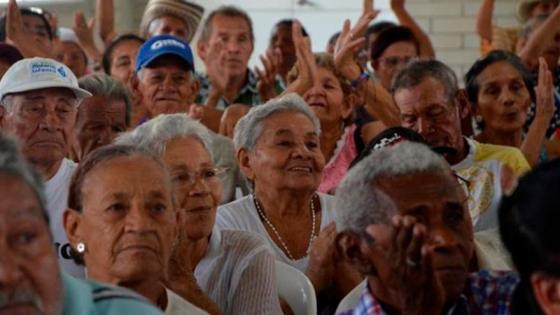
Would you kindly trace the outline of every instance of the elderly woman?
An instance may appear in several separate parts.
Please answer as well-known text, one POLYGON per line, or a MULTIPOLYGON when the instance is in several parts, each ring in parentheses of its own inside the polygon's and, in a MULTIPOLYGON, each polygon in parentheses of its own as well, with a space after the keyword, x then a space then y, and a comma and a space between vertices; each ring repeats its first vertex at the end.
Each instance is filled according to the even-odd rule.
POLYGON ((219 177, 223 170, 215 167, 211 155, 211 137, 208 130, 201 124, 189 118, 184 114, 171 114, 158 116, 117 139, 117 143, 133 145, 143 148, 160 156, 171 174, 178 203, 185 216, 181 227, 182 235, 172 260, 174 264, 171 269, 170 282, 179 288, 185 286, 181 282, 185 281, 182 272, 193 272, 199 285, 217 305, 224 314, 281 314, 274 274, 274 259, 263 241, 247 232, 221 230, 215 227, 216 211, 221 199, 222 188, 219 177))
MULTIPOLYGON (((351 162, 365 146, 360 130, 352 121, 351 115, 356 104, 358 96, 347 81, 336 68, 331 54, 322 53, 314 55, 317 67, 313 81, 313 86, 303 94, 304 99, 319 119, 322 131, 320 139, 321 149, 327 163, 324 169, 322 179, 318 191, 325 193, 333 193, 345 174, 351 162)), ((290 74, 289 81, 294 83, 299 73, 295 67, 290 74)))
POLYGON ((0 291, 0 314, 40 314, 49 315, 70 314, 77 315, 110 314, 134 314, 153 315, 161 313, 140 296, 128 290, 73 278, 60 270, 56 255, 52 248, 52 237, 49 231, 48 217, 45 208, 45 198, 41 179, 18 153, 18 149, 13 141, 0 136, 0 219, 0 291))
MULTIPOLYGON (((349 29, 344 29, 337 43, 338 47, 334 57, 330 54, 311 54, 310 49, 298 43, 299 51, 300 61, 292 70, 289 75, 290 86, 286 90, 296 92, 302 96, 320 120, 322 133, 320 137, 321 150, 327 162, 318 191, 326 193, 333 193, 345 174, 351 162, 364 147, 364 143, 373 138, 374 134, 395 123, 396 112, 391 113, 392 106, 390 97, 381 85, 368 79, 369 75, 361 71, 355 56, 352 44, 349 35, 349 29), (368 105, 381 121, 360 126, 353 123, 352 114, 361 99, 368 101, 373 99, 375 104, 368 105), (372 124, 376 125, 372 134, 372 124)), ((357 33, 364 31, 372 17, 366 14, 357 24, 352 32, 357 33)), ((296 30, 293 36, 297 42, 300 36, 296 30)))
MULTIPOLYGON (((348 287, 335 274, 342 277, 351 276, 351 272, 334 272, 343 266, 337 263, 334 247, 335 228, 332 222, 334 218, 333 197, 317 192, 321 178, 325 160, 320 149, 320 134, 319 121, 306 103, 298 95, 292 94, 281 98, 274 99, 265 104, 252 108, 250 112, 239 121, 235 129, 234 142, 241 171, 251 183, 253 188, 252 194, 220 207, 218 211, 217 224, 224 229, 244 230, 258 234, 267 244, 278 260, 291 265, 304 272, 312 282, 317 292, 321 293, 333 285, 343 295, 348 287)), ((351 287, 358 283, 351 281, 351 287)))
POLYGON ((68 208, 64 215, 64 224, 70 242, 87 269, 87 274, 90 279, 101 282, 124 286, 141 294, 168 314, 207 314, 180 297, 162 284, 166 276, 167 267, 178 232, 177 220, 180 214, 176 209, 173 198, 172 182, 166 168, 157 157, 133 147, 109 145, 98 149, 87 156, 77 169, 71 181, 68 208))
POLYGON ((99 147, 111 143, 118 134, 127 130, 130 123, 131 101, 127 90, 125 86, 114 78, 104 74, 92 74, 81 78, 79 81, 79 86, 93 95, 81 101, 78 111, 74 131, 75 141, 73 141, 71 154, 74 161, 79 162, 92 151, 99 147))
POLYGON ((469 215, 465 192, 449 165, 443 158, 422 144, 405 141, 371 153, 351 169, 338 189, 336 204, 337 243, 342 258, 352 262, 367 278, 361 296, 353 311, 347 311, 341 314, 464 314, 509 315, 511 298, 517 282, 516 274, 509 272, 483 271, 472 273, 475 248, 472 223, 469 215))
POLYGON ((560 220, 558 213, 560 202, 557 197, 560 192, 560 161, 556 160, 538 166, 520 180, 514 193, 504 198, 499 211, 500 233, 503 241, 510 253, 515 266, 519 273, 521 281, 516 289, 512 305, 512 315, 533 315, 542 314, 551 315, 558 314, 560 303, 557 298, 560 281, 560 249, 558 245, 558 227, 560 220))
POLYGON ((517 147, 521 149, 530 164, 534 166, 540 162, 560 156, 560 142, 546 139, 546 131, 555 110, 552 77, 545 61, 541 57, 538 80, 538 84, 535 88, 531 74, 523 65, 520 58, 506 51, 493 51, 485 57, 477 61, 471 68, 465 76, 466 88, 469 100, 474 108, 475 119, 482 132, 475 138, 480 142, 517 147), (528 111, 532 102, 536 102, 536 115, 525 135, 523 128, 526 124, 528 111))

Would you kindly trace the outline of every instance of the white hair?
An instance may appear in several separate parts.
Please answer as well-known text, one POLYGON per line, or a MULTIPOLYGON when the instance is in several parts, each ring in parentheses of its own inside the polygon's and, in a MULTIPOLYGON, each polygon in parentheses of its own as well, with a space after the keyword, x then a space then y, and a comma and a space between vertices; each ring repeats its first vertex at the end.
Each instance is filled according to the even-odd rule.
POLYGON ((162 114, 137 127, 132 131, 120 135, 115 141, 116 144, 127 145, 143 148, 151 152, 161 156, 164 152, 168 141, 174 139, 191 137, 201 142, 212 158, 212 139, 210 133, 207 128, 200 123, 190 118, 185 114, 162 114))
POLYGON ((307 103, 297 94, 292 93, 282 97, 276 98, 269 101, 263 105, 255 106, 244 116, 240 119, 235 127, 233 141, 236 150, 244 148, 252 151, 255 148, 258 137, 262 134, 262 122, 274 114, 282 112, 292 112, 304 114, 313 123, 316 134, 320 136, 320 123, 318 119, 307 103))
POLYGON ((338 232, 347 231, 363 234, 367 226, 373 224, 390 222, 392 216, 398 214, 398 210, 393 200, 384 192, 377 187, 378 182, 386 178, 428 172, 442 173, 451 172, 449 164, 440 156, 423 144, 408 141, 372 153, 357 164, 348 172, 336 191, 335 210, 335 219, 338 232))

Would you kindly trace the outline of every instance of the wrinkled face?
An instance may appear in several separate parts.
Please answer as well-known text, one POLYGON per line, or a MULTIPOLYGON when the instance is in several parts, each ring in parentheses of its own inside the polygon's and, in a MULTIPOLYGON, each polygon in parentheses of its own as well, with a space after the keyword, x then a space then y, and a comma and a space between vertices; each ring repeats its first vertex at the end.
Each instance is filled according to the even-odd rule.
POLYGON ((418 85, 409 89, 399 89, 394 94, 394 99, 400 113, 401 121, 402 126, 413 130, 419 133, 423 136, 430 146, 435 147, 442 147, 457 150, 461 148, 462 139, 461 124, 458 101, 448 99, 444 85, 436 79, 428 77, 418 85))
POLYGON ((123 284, 150 279, 160 280, 166 270, 171 251, 171 247, 175 239, 177 219, 175 210, 172 203, 172 188, 168 174, 161 166, 149 158, 141 156, 117 157, 103 162, 95 167, 85 178, 82 186, 83 208, 77 233, 86 246, 84 258, 89 277, 98 281, 116 284, 123 284))
POLYGON ((168 141, 164 152, 163 159, 171 174, 173 180, 175 191, 175 195, 178 200, 181 210, 186 213, 183 229, 186 231, 188 237, 193 240, 209 237, 215 222, 216 212, 218 206, 221 199, 222 190, 221 183, 216 170, 208 152, 201 142, 195 138, 191 137, 178 138, 168 141))
POLYGON ((485 128, 489 128, 495 130, 508 132, 521 130, 526 122, 527 114, 531 101, 529 92, 520 73, 511 65, 503 60, 490 65, 479 74, 477 81, 479 87, 478 96, 478 100, 476 106, 476 114, 481 116, 485 124, 485 128))
POLYGON ((320 66, 317 70, 316 75, 313 81, 313 87, 304 94, 304 99, 311 107, 323 125, 327 123, 341 122, 350 115, 352 108, 348 101, 344 99, 344 94, 340 82, 334 74, 329 70, 320 66))
POLYGON ((112 53, 110 57, 110 62, 111 66, 110 71, 110 75, 117 79, 124 84, 127 85, 133 72, 135 68, 136 55, 138 50, 142 43, 136 40, 128 40, 120 43, 114 48, 112 53))
POLYGON ((372 66, 375 70, 375 73, 380 80, 382 85, 385 89, 390 90, 393 77, 398 73, 412 60, 418 57, 418 52, 415 45, 410 42, 397 42, 389 46, 388 46, 378 59, 372 61, 372 66))
POLYGON ((198 94, 198 84, 192 73, 185 64, 172 57, 166 56, 161 56, 166 58, 160 58, 141 70, 138 76, 139 80, 139 85, 138 92, 142 94, 144 104, 151 117, 155 117, 160 114, 186 113, 198 94))
POLYGON ((185 24, 180 18, 171 15, 167 15, 161 17, 154 20, 149 24, 148 31, 148 39, 154 36, 166 34, 175 36, 181 38, 186 41, 188 40, 188 36, 190 31, 185 24))
POLYGON ((85 54, 79 45, 73 42, 61 42, 55 45, 55 50, 56 60, 64 64, 69 67, 72 72, 79 78, 86 74, 87 64, 87 58, 85 54))
POLYGON ((291 69, 295 63, 297 59, 296 55, 295 48, 292 37, 292 32, 291 28, 285 25, 281 25, 274 28, 271 36, 269 44, 269 48, 274 49, 280 49, 282 57, 282 62, 279 71, 281 75, 287 74, 291 69))
POLYGON ((123 132, 127 129, 126 122, 126 105, 124 100, 119 100, 111 99, 105 96, 93 96, 82 101, 79 107, 76 124, 74 130, 76 141, 74 141, 75 151, 80 153, 80 160, 97 148, 111 143, 119 133, 123 132))
POLYGON ((53 248, 48 225, 43 215, 43 211, 37 198, 31 188, 20 179, 2 173, 0 177, 0 197, 2 201, 0 205, 0 315, 27 315, 38 314, 57 315, 61 313, 63 299, 62 295, 63 289, 57 259, 53 248))
POLYGON ((240 17, 232 17, 217 15, 212 18, 212 31, 207 41, 202 44, 204 48, 201 57, 207 65, 212 62, 218 62, 221 68, 227 69, 228 73, 232 75, 239 76, 245 75, 247 70, 248 62, 253 50, 253 45, 250 28, 246 20, 240 17), (217 60, 208 60, 207 55, 218 56, 217 60))
POLYGON ((51 40, 48 34, 48 27, 40 17, 32 15, 22 15, 22 19, 24 27, 26 33, 31 35, 35 43, 45 51, 51 51, 53 45, 51 40))
POLYGON ((48 88, 21 93, 9 96, 11 104, 6 110, 2 118, 2 128, 19 139, 22 145, 22 150, 27 159, 34 164, 55 163, 60 162, 68 153, 77 111, 75 95, 69 90, 64 88, 48 88))
POLYGON ((292 190, 302 190, 315 191, 319 185, 325 163, 324 157, 320 149, 319 137, 316 133, 312 122, 303 114, 290 111, 273 114, 261 122, 262 132, 258 138, 254 151, 248 152, 250 169, 246 176, 254 181, 256 191, 261 189, 292 190))
MULTIPOLYGON (((425 243, 433 251, 432 260, 435 275, 443 287, 448 301, 458 297, 463 290, 468 274, 468 267, 474 251, 473 234, 473 229, 466 202, 467 198, 461 185, 451 173, 442 173, 426 172, 396 177, 386 177, 380 180, 377 187, 388 195, 396 204, 401 216, 411 216, 426 226, 426 239, 425 243)), ((386 284, 391 283, 391 266, 393 262, 387 260, 381 255, 373 255, 376 257, 368 257, 376 269, 381 282, 386 284)), ((387 248, 394 245, 389 238, 374 241, 382 248, 387 248)), ((386 235, 390 235, 392 227, 386 225, 387 231, 386 235)))

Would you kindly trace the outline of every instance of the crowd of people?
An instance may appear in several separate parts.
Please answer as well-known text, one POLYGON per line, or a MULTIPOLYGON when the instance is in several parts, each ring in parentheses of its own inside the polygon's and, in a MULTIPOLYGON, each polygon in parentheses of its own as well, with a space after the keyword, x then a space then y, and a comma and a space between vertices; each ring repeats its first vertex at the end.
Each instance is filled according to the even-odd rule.
POLYGON ((73 27, 59 27, 56 15, 41 8, 21 6, 10 0, 0 22, 0 314, 249 314, 299 314, 297 304, 280 289, 304 290, 280 269, 306 280, 315 298, 306 300, 317 314, 396 315, 535 314, 560 315, 560 247, 556 239, 560 186, 560 11, 559 0, 518 0, 520 27, 511 30, 492 23, 494 0, 482 0, 474 29, 481 37, 481 54, 461 81, 449 66, 439 60, 429 38, 408 11, 405 0, 389 1, 399 23, 373 21, 380 14, 371 0, 363 0, 363 12, 357 21, 346 20, 322 52, 312 52, 310 35, 297 19, 279 19, 272 29, 267 50, 260 55, 261 67, 248 68, 255 40, 253 20, 243 9, 225 4, 207 13, 204 7, 186 0, 148 0, 137 33, 117 33, 113 0, 96 0, 95 16, 88 21, 82 12, 76 12, 73 27), (197 58, 205 65, 203 71, 195 67, 197 58), (189 44, 199 34, 195 48, 189 44))

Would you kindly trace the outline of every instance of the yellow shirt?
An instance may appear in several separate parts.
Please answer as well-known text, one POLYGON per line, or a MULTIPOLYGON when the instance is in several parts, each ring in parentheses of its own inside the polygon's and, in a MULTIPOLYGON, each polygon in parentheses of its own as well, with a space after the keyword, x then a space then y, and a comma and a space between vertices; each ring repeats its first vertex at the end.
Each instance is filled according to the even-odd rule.
POLYGON ((511 185, 512 180, 531 169, 529 165, 521 151, 517 148, 497 145, 485 144, 480 143, 470 138, 465 138, 469 146, 469 151, 465 159, 452 167, 461 177, 469 181, 468 190, 468 204, 475 231, 481 231, 498 227, 498 218, 497 214, 499 203, 503 194, 511 185))

